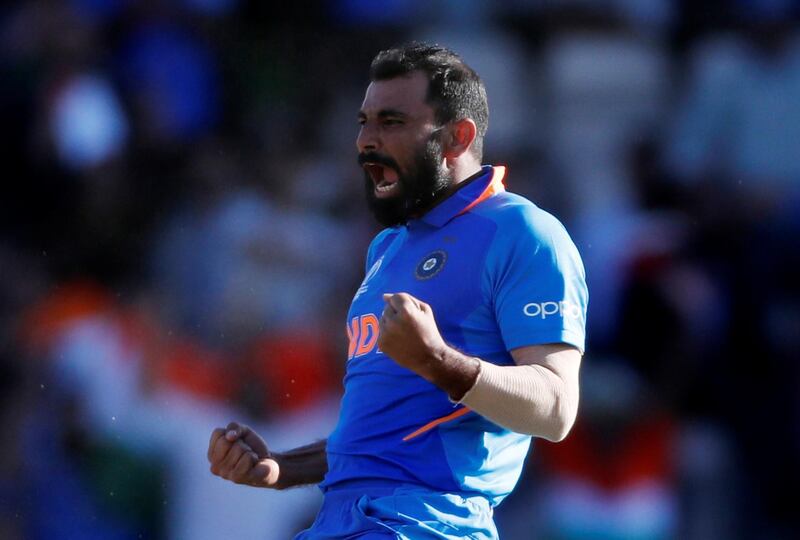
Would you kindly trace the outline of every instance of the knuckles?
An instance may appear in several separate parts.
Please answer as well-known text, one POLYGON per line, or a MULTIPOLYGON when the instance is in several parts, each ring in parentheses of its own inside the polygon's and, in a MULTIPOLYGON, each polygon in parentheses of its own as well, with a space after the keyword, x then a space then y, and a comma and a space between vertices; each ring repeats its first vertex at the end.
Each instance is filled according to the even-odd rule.
POLYGON ((403 292, 395 294, 395 298, 399 300, 401 304, 405 304, 411 301, 413 297, 410 294, 403 292))
POLYGON ((245 451, 240 445, 236 445, 229 451, 226 457, 225 461, 230 467, 234 467, 238 461, 245 451))
POLYGON ((211 461, 210 468, 210 472, 214 475, 229 481, 239 484, 249 484, 249 476, 257 460, 257 459, 243 443, 231 445, 231 448, 224 455, 211 461))

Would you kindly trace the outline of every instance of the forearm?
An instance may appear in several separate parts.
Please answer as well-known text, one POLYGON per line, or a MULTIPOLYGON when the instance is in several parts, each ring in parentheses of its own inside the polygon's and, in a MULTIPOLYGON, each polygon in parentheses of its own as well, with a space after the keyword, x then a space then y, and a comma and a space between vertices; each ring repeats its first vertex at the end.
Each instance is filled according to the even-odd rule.
POLYGON ((303 485, 318 484, 323 480, 328 468, 327 464, 326 439, 282 453, 273 452, 271 456, 279 465, 278 481, 276 487, 280 489, 303 485))
POLYGON ((577 372, 573 384, 543 365, 500 366, 482 361, 480 373, 475 384, 459 402, 502 426, 517 432, 540 437, 555 442, 563 440, 569 431, 577 415, 578 397, 577 372))
POLYGON ((537 436, 556 441, 563 439, 573 424, 577 412, 578 398, 578 372, 582 353, 572 345, 558 342, 525 346, 509 351, 517 366, 502 367, 463 354, 446 344, 437 328, 431 306, 405 293, 383 294, 386 305, 381 317, 378 344, 381 350, 401 366, 408 368, 446 392, 453 402, 463 402, 466 406, 500 425, 518 432, 537 436))
POLYGON ((576 350, 571 352, 575 358, 563 358, 549 365, 534 365, 498 366, 474 357, 469 357, 449 347, 444 351, 437 352, 439 361, 430 363, 431 368, 423 376, 447 392, 451 400, 461 403, 498 424, 514 431, 544 438, 553 441, 560 441, 565 437, 575 420, 578 406, 578 373, 580 357, 576 350))

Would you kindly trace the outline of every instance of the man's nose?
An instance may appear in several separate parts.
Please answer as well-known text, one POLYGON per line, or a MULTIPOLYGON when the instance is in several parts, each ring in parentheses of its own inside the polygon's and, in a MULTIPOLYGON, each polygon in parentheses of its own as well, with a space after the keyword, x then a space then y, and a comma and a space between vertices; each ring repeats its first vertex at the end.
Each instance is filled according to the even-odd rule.
POLYGON ((368 151, 377 151, 380 147, 380 139, 378 135, 377 130, 368 123, 363 123, 358 134, 356 142, 358 150, 361 154, 368 151))

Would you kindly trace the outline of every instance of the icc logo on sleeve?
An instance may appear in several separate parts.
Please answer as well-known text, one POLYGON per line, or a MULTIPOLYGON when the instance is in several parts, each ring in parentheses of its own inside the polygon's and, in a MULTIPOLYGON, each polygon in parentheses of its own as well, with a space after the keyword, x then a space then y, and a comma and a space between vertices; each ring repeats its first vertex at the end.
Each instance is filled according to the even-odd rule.
POLYGON ((382 255, 373 265, 368 272, 362 282, 354 297, 353 301, 357 300, 358 298, 368 290, 368 284, 371 279, 375 276, 381 267, 384 258, 382 255))
POLYGON ((438 274, 443 268, 447 259, 447 255, 445 251, 437 250, 425 256, 416 267, 415 272, 415 277, 420 280, 426 280, 431 278, 438 274))

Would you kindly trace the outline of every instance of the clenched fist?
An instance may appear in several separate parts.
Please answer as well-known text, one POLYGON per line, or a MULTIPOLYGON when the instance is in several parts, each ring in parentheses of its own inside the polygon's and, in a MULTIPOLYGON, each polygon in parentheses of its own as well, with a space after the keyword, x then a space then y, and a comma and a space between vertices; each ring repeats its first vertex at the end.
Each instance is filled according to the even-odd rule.
POLYGON ((270 487, 279 489, 280 466, 268 449, 263 439, 246 426, 231 422, 226 429, 218 428, 213 430, 208 449, 208 457, 211 472, 220 477, 238 484, 242 484, 258 487, 270 487))
POLYGON ((383 294, 386 305, 381 317, 378 344, 379 349, 400 365, 411 370, 443 390, 455 401, 460 400, 476 381, 480 368, 480 359, 466 356, 446 344, 437 327, 431 306, 407 293, 383 294))
POLYGON ((447 347, 437 327, 431 306, 406 293, 383 294, 386 305, 381 317, 378 344, 379 349, 400 365, 428 378, 447 347))

